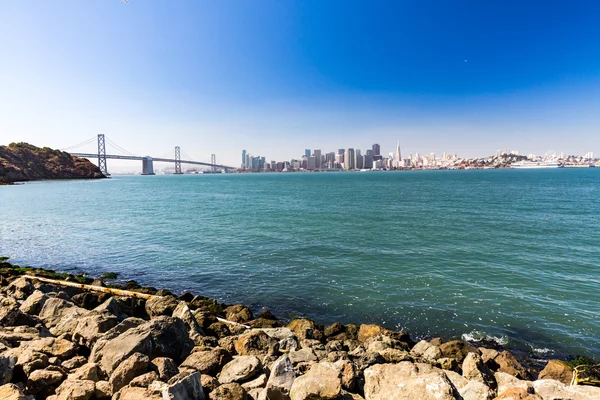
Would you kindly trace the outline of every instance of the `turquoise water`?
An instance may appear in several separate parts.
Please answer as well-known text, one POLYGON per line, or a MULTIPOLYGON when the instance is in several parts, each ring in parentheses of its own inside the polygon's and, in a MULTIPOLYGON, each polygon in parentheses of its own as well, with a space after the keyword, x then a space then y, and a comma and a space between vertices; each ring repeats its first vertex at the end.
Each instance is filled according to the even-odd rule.
POLYGON ((409 330, 415 337, 432 335, 494 338, 510 347, 551 357, 571 354, 600 355, 600 169, 564 170, 514 170, 224 175, 136 176, 97 181, 46 182, 0 188, 0 255, 10 256, 14 262, 63 270, 73 268, 94 273, 113 271, 142 283, 215 297, 228 303, 243 302, 258 310, 265 306, 284 318, 303 314, 325 324, 333 322, 371 322, 409 330))

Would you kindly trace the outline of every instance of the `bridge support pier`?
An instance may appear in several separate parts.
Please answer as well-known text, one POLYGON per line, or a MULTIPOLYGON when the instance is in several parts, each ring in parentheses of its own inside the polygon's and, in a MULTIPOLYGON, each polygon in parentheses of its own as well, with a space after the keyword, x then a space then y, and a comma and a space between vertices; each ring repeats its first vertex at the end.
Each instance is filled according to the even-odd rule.
POLYGON ((142 175, 155 175, 153 168, 153 159, 150 157, 143 157, 142 162, 142 175))
POLYGON ((181 147, 177 146, 175 148, 175 174, 182 174, 181 167, 181 163, 180 148, 181 147))
POLYGON ((98 134, 98 166, 100 170, 105 176, 109 176, 107 169, 106 157, 105 136, 104 134, 98 134))

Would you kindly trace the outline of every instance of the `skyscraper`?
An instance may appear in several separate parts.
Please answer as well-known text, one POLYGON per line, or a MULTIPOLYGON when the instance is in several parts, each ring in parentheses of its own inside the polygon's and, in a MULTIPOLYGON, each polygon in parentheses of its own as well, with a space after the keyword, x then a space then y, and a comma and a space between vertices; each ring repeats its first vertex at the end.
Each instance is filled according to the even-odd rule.
POLYGON ((321 150, 314 150, 315 165, 315 169, 320 170, 321 168, 322 163, 321 150))
POLYGON ((373 156, 377 156, 381 155, 380 150, 380 145, 378 144, 373 144, 372 147, 373 152, 373 156))
POLYGON ((398 168, 402 167, 402 162, 400 146, 398 140, 395 156, 395 161, 394 165, 397 169, 398 168))
POLYGON ((311 156, 311 150, 309 149, 305 149, 305 155, 307 158, 311 156))
POLYGON ((354 165, 356 169, 362 169, 363 167, 363 160, 360 149, 356 149, 355 152, 355 161, 354 165))
POLYGON ((242 150, 242 166, 245 167, 246 165, 246 150, 244 150, 246 149, 242 150))
POLYGON ((349 170, 355 169, 355 153, 353 148, 349 148, 345 151, 344 164, 344 169, 349 170))

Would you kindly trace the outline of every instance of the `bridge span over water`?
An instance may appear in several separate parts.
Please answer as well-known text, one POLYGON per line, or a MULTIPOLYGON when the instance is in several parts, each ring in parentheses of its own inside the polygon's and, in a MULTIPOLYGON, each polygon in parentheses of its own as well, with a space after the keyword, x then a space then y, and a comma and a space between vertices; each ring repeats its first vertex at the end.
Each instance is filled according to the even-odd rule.
MULTIPOLYGON (((134 155, 107 139, 104 134, 98 134, 97 138, 98 144, 98 153, 85 153, 69 152, 71 155, 91 159, 98 158, 98 166, 104 175, 109 175, 107 167, 107 159, 131 160, 142 161, 142 174, 149 175, 154 174, 153 162, 163 162, 174 163, 175 169, 175 174, 182 174, 181 165, 186 164, 205 166, 210 167, 213 173, 220 169, 226 172, 234 169, 234 167, 216 164, 216 158, 215 154, 211 154, 211 162, 205 162, 181 159, 181 150, 179 146, 175 146, 174 158, 139 156, 134 155), (106 154, 106 141, 108 141, 117 149, 129 154, 124 155, 114 154, 106 154)), ((79 147, 89 143, 96 138, 93 138, 83 143, 71 147, 79 147)))

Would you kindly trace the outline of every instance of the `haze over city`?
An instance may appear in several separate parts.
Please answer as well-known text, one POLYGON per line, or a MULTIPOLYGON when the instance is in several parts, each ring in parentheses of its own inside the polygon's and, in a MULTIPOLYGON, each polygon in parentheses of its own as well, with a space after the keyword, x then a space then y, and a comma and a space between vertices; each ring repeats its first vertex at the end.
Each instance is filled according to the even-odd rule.
MULTIPOLYGON (((112 1, 35 2, 1 2, 0 7, 0 50, 4 58, 0 66, 0 136, 6 141, 24 141, 43 146, 67 148, 101 132, 134 154, 158 157, 172 152, 176 145, 196 160, 207 161, 214 152, 218 162, 239 167, 240 151, 246 148, 276 161, 301 157, 305 148, 333 151, 339 148, 368 148, 377 141, 383 154, 393 152, 399 139, 404 153, 455 153, 464 157, 488 156, 503 148, 517 148, 524 154, 554 152, 582 155, 590 151, 600 152, 600 103, 599 4, 588 0, 571 4, 553 1, 487 3, 470 1, 438 2, 425 6, 412 2, 383 2, 331 1, 242 3, 234 1, 198 2, 112 1)), ((139 170, 137 163, 113 161, 112 170, 139 170)), ((95 151, 93 143, 82 151, 95 151)))

